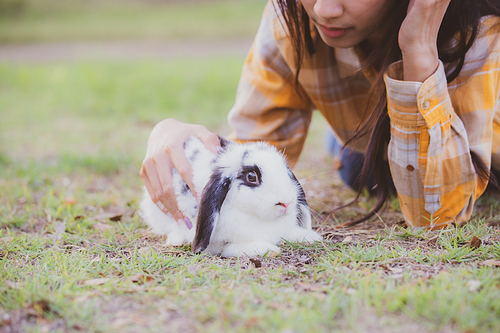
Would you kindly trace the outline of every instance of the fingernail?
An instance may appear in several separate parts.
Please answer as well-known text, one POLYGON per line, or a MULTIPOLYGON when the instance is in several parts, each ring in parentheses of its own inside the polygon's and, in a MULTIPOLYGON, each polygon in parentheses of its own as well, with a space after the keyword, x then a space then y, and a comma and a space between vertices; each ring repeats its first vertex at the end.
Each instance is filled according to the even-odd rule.
POLYGON ((193 226, 190 220, 186 217, 184 219, 185 224, 189 230, 191 230, 193 226))
POLYGON ((220 146, 216 146, 216 150, 218 154, 219 153, 223 151, 223 148, 220 146))
POLYGON ((201 195, 199 194, 197 194, 196 198, 198 202, 201 202, 201 195))

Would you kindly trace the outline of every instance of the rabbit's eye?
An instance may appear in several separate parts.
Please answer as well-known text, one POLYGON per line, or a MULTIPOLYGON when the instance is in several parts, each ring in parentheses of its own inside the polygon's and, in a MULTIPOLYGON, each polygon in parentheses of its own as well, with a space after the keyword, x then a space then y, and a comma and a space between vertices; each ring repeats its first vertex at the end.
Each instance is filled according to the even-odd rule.
POLYGON ((237 178, 241 180, 243 184, 244 185, 250 187, 255 187, 261 185, 262 179, 262 175, 260 169, 255 165, 251 166, 244 166, 241 172, 238 176, 237 178))
POLYGON ((258 179, 257 175, 254 171, 250 171, 246 173, 246 181, 249 183, 254 184, 258 184, 258 179))

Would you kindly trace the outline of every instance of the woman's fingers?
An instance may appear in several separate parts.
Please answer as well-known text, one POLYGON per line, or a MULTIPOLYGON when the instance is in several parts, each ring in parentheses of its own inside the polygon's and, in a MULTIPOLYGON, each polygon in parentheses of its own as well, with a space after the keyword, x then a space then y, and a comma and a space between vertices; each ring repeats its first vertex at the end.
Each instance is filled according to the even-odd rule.
MULTIPOLYGON (((165 148, 165 152, 164 156, 167 156, 171 159, 169 159, 181 177, 186 183, 189 188, 192 192, 196 199, 198 196, 193 181, 193 177, 191 165, 185 156, 184 150, 182 145, 182 149, 176 149, 168 147, 165 148)), ((169 181, 165 177, 162 181, 169 181)), ((167 164, 167 161, 162 162, 167 164)))
POLYGON ((168 171, 162 170, 158 170, 157 165, 153 159, 148 159, 143 162, 140 174, 144 184, 152 200, 165 214, 170 213, 175 220, 179 223, 184 223, 184 217, 178 208, 174 189, 172 183, 171 169, 168 169, 168 164, 162 167, 168 171), (161 173, 163 180, 159 178, 161 173))
POLYGON ((173 170, 176 170, 192 192, 195 197, 199 200, 199 195, 196 191, 193 181, 193 172, 190 164, 185 156, 184 147, 185 142, 191 137, 198 137, 211 151, 216 152, 220 149, 220 142, 217 136, 209 131, 203 126, 183 123, 173 119, 165 119, 157 124, 153 129, 150 135, 144 161, 140 173, 144 183, 152 199, 163 212, 170 213, 180 223, 185 223, 189 229, 191 226, 191 221, 184 217, 182 213, 178 208, 177 201, 173 184, 173 170))
POLYGON ((198 130, 197 138, 205 144, 206 148, 210 150, 215 153, 218 153, 221 148, 221 145, 219 137, 215 134, 209 131, 203 126, 199 126, 201 127, 199 131, 198 130))

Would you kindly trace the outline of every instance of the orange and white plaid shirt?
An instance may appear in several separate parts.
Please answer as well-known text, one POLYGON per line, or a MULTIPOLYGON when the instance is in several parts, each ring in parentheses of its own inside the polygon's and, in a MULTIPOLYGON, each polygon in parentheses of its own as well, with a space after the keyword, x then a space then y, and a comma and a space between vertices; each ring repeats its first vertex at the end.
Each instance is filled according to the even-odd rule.
MULTIPOLYGON (((459 76, 448 84, 446 80, 447 65, 440 64, 436 72, 423 83, 402 81, 402 62, 394 63, 385 74, 391 130, 391 138, 387 153, 394 183, 397 190, 402 212, 407 223, 412 226, 439 228, 451 223, 463 223, 471 216, 475 200, 484 192, 487 184, 476 175, 469 151, 475 152, 488 165, 500 171, 500 113, 499 109, 500 57, 500 17, 484 17, 477 40, 467 54, 464 66, 459 76)), ((347 142, 365 116, 360 112, 367 101, 367 94, 375 74, 373 68, 360 69, 360 53, 355 49, 335 49, 327 46, 313 30, 316 52, 304 60, 299 76, 299 95, 294 84, 296 70, 293 47, 286 33, 284 22, 276 11, 271 0, 266 7, 257 35, 246 60, 238 87, 235 105, 229 113, 228 120, 232 130, 231 138, 239 140, 265 140, 284 150, 291 165, 295 164, 303 147, 314 110, 319 110, 329 123, 340 142, 347 142)), ((363 142, 351 148, 363 153, 363 142)))

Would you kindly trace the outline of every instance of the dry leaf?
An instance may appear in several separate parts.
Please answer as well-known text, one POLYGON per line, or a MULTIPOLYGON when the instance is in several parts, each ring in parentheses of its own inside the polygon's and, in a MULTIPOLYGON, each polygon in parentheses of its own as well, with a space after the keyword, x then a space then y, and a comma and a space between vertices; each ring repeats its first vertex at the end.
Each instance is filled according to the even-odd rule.
POLYGON ((110 220, 114 222, 118 222, 121 221, 123 214, 119 214, 117 215, 116 215, 109 217, 109 221, 110 220))
POLYGON ((96 278, 98 279, 93 279, 87 280, 83 283, 86 285, 94 286, 98 285, 102 285, 111 280, 110 278, 96 278))
POLYGON ((77 203, 77 202, 74 198, 68 197, 64 199, 64 203, 67 205, 73 205, 77 203))
POLYGON ((94 219, 102 221, 105 221, 109 219, 110 221, 117 222, 121 221, 124 215, 132 215, 132 210, 114 209, 111 210, 111 211, 103 213, 98 214, 94 216, 94 219))
POLYGON ((134 275, 129 277, 129 280, 135 283, 139 283, 142 284, 142 283, 155 281, 155 279, 153 276, 146 274, 136 274, 134 275))
POLYGON ((434 244, 436 243, 438 238, 439 238, 439 235, 437 235, 433 237, 428 240, 427 243, 427 244, 431 245, 429 244, 434 244))
POLYGON ((260 259, 256 258, 250 258, 249 260, 251 261, 256 268, 258 268, 262 267, 262 263, 260 259))
POLYGON ((481 265, 492 266, 499 266, 500 268, 500 260, 495 260, 491 259, 489 260, 488 260, 481 262, 481 265))
POLYGON ((476 249, 480 247, 482 243, 481 238, 480 240, 477 236, 473 236, 470 242, 469 241, 469 245, 472 249, 476 249))
POLYGON ((45 300, 41 300, 32 303, 27 307, 26 311, 28 315, 33 316, 38 318, 42 318, 44 313, 47 313, 51 311, 50 303, 45 300))
POLYGON ((353 236, 346 236, 342 242, 345 243, 351 242, 353 238, 351 237, 353 236))

